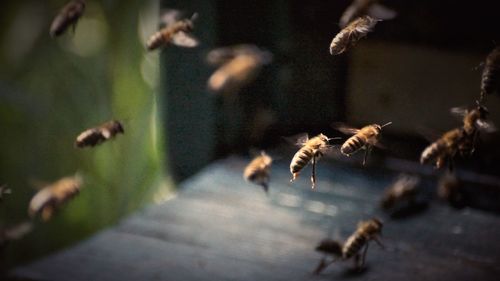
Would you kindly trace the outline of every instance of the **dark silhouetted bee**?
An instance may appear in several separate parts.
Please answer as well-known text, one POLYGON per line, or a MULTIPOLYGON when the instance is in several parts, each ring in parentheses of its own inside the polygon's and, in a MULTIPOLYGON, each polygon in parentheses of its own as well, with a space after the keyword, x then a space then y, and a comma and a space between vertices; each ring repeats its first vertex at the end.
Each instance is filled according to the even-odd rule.
POLYGON ((445 133, 438 139, 425 148, 421 154, 420 161, 421 164, 425 164, 430 162, 434 162, 435 167, 439 169, 447 163, 449 164, 449 169, 452 170, 452 160, 459 148, 459 145, 465 140, 467 140, 467 136, 466 136, 463 128, 457 128, 449 131, 445 133))
POLYGON ((312 167, 312 173, 311 178, 312 188, 315 189, 316 179, 316 175, 315 171, 316 165, 317 160, 325 153, 330 146, 329 143, 330 138, 320 133, 319 135, 309 139, 307 135, 301 138, 297 141, 297 145, 301 146, 292 159, 290 166, 290 171, 292 175, 291 183, 298 177, 301 170, 311 161, 312 167))
POLYGON ((7 186, 5 185, 0 185, 0 202, 2 201, 4 196, 7 195, 11 194, 11 189, 7 188, 7 186))
POLYGON ((329 262, 326 261, 326 255, 319 263, 314 272, 316 274, 320 273, 329 265, 338 260, 348 260, 354 256, 355 268, 359 269, 364 266, 366 254, 368 249, 369 243, 373 240, 382 248, 384 247, 380 240, 379 236, 381 235, 383 224, 379 219, 375 218, 368 220, 359 222, 356 231, 342 244, 334 240, 326 239, 322 241, 315 249, 327 255, 332 256, 332 260, 329 262))
POLYGON ((51 25, 50 30, 50 36, 54 37, 58 36, 65 32, 66 29, 71 25, 72 25, 74 29, 79 19, 82 15, 84 13, 86 2, 85 0, 72 0, 62 8, 62 9, 54 19, 51 25))
POLYGON ((416 176, 400 175, 398 179, 391 185, 386 189, 382 198, 380 204, 383 209, 388 210, 393 208, 399 204, 404 204, 408 205, 415 204, 418 191, 417 187, 420 181, 420 178, 416 176))
POLYGON ((119 133, 125 133, 122 124, 118 121, 112 120, 101 125, 97 127, 88 129, 81 133, 77 138, 75 142, 75 146, 79 148, 90 146, 92 147, 114 137, 119 133))
POLYGON ((208 89, 213 92, 218 93, 233 93, 237 92, 243 87, 252 82, 257 76, 263 66, 270 63, 272 60, 272 55, 270 52, 261 50, 257 47, 252 45, 237 45, 233 47, 226 47, 213 50, 207 54, 207 61, 212 64, 217 65, 221 65, 210 77, 208 81, 208 89))
POLYGON ((266 193, 268 192, 268 187, 270 175, 270 170, 273 159, 263 151, 262 151, 260 155, 256 157, 248 164, 244 170, 243 174, 243 178, 248 181, 250 181, 258 185, 261 185, 266 193))
POLYGON ((156 49, 161 46, 164 46, 168 44, 173 44, 177 46, 191 48, 199 45, 199 41, 191 33, 194 28, 194 22, 199 15, 195 12, 190 19, 178 20, 180 12, 176 10, 168 10, 163 13, 162 22, 167 25, 151 36, 145 45, 149 51, 156 49))
POLYGON ((378 3, 378 0, 354 0, 350 6, 345 10, 341 17, 340 22, 340 26, 343 28, 355 19, 364 15, 368 15, 376 19, 384 20, 388 20, 393 18, 398 14, 394 11, 378 3))
POLYGON ((66 177, 59 180, 44 187, 34 196, 30 202, 28 212, 30 217, 34 217, 38 214, 41 214, 42 219, 46 221, 50 219, 58 208, 75 196, 79 192, 82 187, 82 180, 80 176, 76 175, 71 177, 66 177))
POLYGON ((486 95, 490 95, 495 93, 500 94, 500 47, 496 47, 493 51, 490 52, 486 59, 483 70, 482 74, 481 87, 481 100, 483 100, 486 95))
POLYGON ((467 202, 466 201, 466 196, 465 196, 462 183, 456 178, 456 176, 451 173, 446 173, 438 180, 437 192, 437 196, 442 200, 448 202, 452 206, 456 208, 461 208, 465 206, 467 202))
POLYGON ((33 225, 31 222, 24 222, 16 225, 4 228, 0 228, 0 250, 4 247, 5 247, 8 242, 15 240, 19 240, 32 231, 33 225))
POLYGON ((367 33, 371 31, 379 20, 368 16, 360 17, 353 21, 339 32, 333 39, 330 45, 330 55, 336 55, 341 54, 347 51, 351 47, 355 45, 359 40, 367 35, 367 33))
POLYGON ((368 125, 360 129, 351 128, 341 123, 334 123, 333 127, 338 130, 345 134, 349 134, 354 135, 346 140, 341 147, 341 153, 347 156, 350 156, 360 150, 365 148, 365 154, 363 162, 363 165, 365 165, 368 156, 374 146, 383 147, 379 142, 382 128, 393 123, 389 122, 381 126, 377 124, 368 125))

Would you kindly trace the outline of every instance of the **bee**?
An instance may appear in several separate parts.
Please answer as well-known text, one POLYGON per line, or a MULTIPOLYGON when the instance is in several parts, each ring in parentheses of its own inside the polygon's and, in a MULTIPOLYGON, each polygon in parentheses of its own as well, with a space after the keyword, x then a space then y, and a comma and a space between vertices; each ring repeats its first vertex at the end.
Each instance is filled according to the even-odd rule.
POLYGON ((194 28, 194 22, 197 18, 199 14, 194 13, 190 19, 177 20, 180 14, 180 12, 176 10, 167 10, 163 15, 163 22, 167 25, 152 35, 149 39, 146 44, 147 49, 151 51, 168 44, 173 44, 177 46, 190 48, 195 47, 199 45, 199 41, 191 33, 194 28))
POLYGON ((404 175, 400 175, 398 179, 390 186, 386 189, 382 198, 380 204, 383 209, 388 210, 394 207, 399 203, 406 203, 409 205, 415 204, 418 191, 417 187, 420 181, 418 177, 414 176, 404 175))
POLYGON ((337 55, 341 54, 345 52, 351 47, 355 45, 360 39, 366 36, 368 32, 372 31, 376 24, 380 20, 367 16, 363 16, 358 18, 353 21, 339 32, 333 39, 330 45, 330 55, 337 55))
POLYGON ((32 231, 34 225, 30 222, 24 222, 16 225, 5 228, 0 228, 0 249, 1 249, 6 246, 7 243, 14 240, 18 240, 20 239, 32 231))
POLYGON ((398 14, 394 11, 378 3, 378 0, 354 0, 350 6, 345 10, 341 17, 340 22, 340 26, 343 28, 355 19, 361 16, 368 15, 374 18, 382 20, 388 20, 393 18, 398 14))
POLYGON ((260 155, 254 158, 245 168, 243 173, 243 177, 246 181, 250 181, 258 185, 261 185, 266 193, 268 192, 268 186, 270 175, 270 170, 273 159, 263 151, 262 151, 260 155))
POLYGON ((456 107, 451 109, 452 114, 462 117, 464 136, 463 141, 459 145, 459 151, 461 155, 469 155, 473 153, 475 149, 475 145, 479 136, 480 131, 484 131, 491 132, 495 130, 495 127, 492 122, 488 121, 487 118, 489 112, 485 106, 481 105, 479 101, 476 102, 476 107, 470 110, 460 107, 456 107))
POLYGON ((452 170, 452 160, 459 148, 459 145, 463 143, 463 141, 467 139, 463 128, 455 128, 445 133, 438 139, 425 148, 421 154, 420 161, 421 164, 425 164, 433 161, 436 168, 439 169, 447 163, 449 164, 449 169, 452 170))
POLYGON ((222 64, 210 77, 207 83, 208 89, 215 93, 232 93, 237 92, 242 88, 253 81, 257 76, 263 66, 270 63, 272 60, 272 55, 270 52, 261 50, 255 46, 247 45, 237 45, 239 46, 229 48, 215 49, 208 54, 207 61, 208 61, 214 64, 222 64))
POLYGON ((500 94, 500 47, 496 47, 494 50, 489 53, 484 64, 482 75, 481 84, 481 99, 482 101, 486 95, 490 95, 494 93, 500 94))
POLYGON ((63 7, 62 9, 54 19, 51 25, 49 34, 53 37, 59 36, 64 33, 67 28, 72 25, 74 30, 79 19, 83 14, 85 9, 86 1, 84 0, 72 0, 63 7))
POLYGON ((365 151, 365 153, 363 161, 363 165, 365 165, 368 156, 374 146, 383 147, 379 142, 381 135, 381 129, 393 123, 389 122, 383 125, 374 124, 368 125, 360 129, 352 128, 340 123, 334 123, 333 127, 345 134, 349 134, 353 135, 345 141, 341 147, 341 153, 347 156, 350 156, 363 148, 365 151))
POLYGON ((383 224, 378 218, 373 218, 366 221, 362 221, 358 223, 357 230, 343 243, 334 240, 328 239, 323 240, 315 249, 327 255, 320 262, 314 272, 315 274, 319 274, 323 270, 329 265, 339 260, 343 260, 344 261, 354 257, 355 269, 361 269, 364 265, 369 244, 373 239, 381 248, 385 248, 380 240, 383 224), (327 256, 331 256, 332 258, 330 262, 326 262, 327 256))
POLYGON ((297 151, 292 159, 290 166, 290 171, 292 175, 291 183, 299 176, 301 170, 311 161, 312 167, 312 171, 311 178, 312 188, 315 189, 316 179, 316 172, 315 172, 317 160, 330 148, 329 141, 333 138, 328 138, 325 134, 320 134, 310 139, 306 135, 297 141, 297 145, 302 147, 297 151))
POLYGON ((65 177, 53 183, 44 186, 30 201, 28 212, 32 218, 41 213, 41 217, 45 222, 52 218, 57 209, 77 195, 82 187, 83 182, 80 176, 76 175, 71 177, 65 177))
POLYGON ((465 196, 462 183, 451 173, 446 173, 438 180, 437 192, 437 196, 442 200, 448 202, 452 206, 458 208, 464 207, 466 203, 466 196, 465 196))
POLYGON ((0 202, 2 201, 4 196, 7 195, 11 194, 11 189, 7 188, 7 186, 5 185, 0 185, 0 202))
POLYGON ((123 125, 119 121, 113 120, 102 124, 98 127, 87 129, 77 136, 75 143, 75 147, 81 148, 85 147, 90 146, 92 147, 101 143, 109 139, 114 137, 120 133, 124 134, 123 125))

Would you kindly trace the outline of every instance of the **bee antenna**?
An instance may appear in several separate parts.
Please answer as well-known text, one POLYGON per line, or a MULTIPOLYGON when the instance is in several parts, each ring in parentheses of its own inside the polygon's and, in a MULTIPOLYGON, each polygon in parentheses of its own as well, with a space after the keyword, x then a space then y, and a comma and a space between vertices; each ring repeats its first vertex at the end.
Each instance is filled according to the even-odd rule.
POLYGON ((328 141, 338 139, 343 139, 340 137, 334 137, 330 138, 327 138, 328 141))
POLYGON ((384 127, 392 124, 392 120, 391 122, 389 122, 381 126, 382 129, 384 127))

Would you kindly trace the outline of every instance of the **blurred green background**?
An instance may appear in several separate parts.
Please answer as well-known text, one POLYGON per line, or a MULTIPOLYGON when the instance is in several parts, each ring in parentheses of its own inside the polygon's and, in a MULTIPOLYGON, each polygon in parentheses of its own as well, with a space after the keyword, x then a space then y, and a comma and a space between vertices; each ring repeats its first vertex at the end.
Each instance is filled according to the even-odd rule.
POLYGON ((159 121, 162 117, 158 88, 158 52, 146 53, 144 43, 148 35, 158 29, 158 1, 88 1, 86 9, 74 32, 70 29, 60 38, 50 38, 48 31, 52 19, 67 2, 63 0, 37 1, 39 0, 2 2, 0 35, 0 183, 7 183, 14 193, 0 203, 0 224, 7 226, 26 220, 28 202, 36 191, 32 182, 51 182, 79 171, 84 176, 85 186, 81 193, 62 209, 56 217, 47 223, 37 222, 33 231, 25 239, 11 243, 0 255, 0 270, 6 269, 69 245, 108 225, 115 223, 123 216, 150 202, 160 202, 171 196, 172 184, 165 172, 164 138, 159 121), (74 149, 73 143, 76 136, 86 128, 95 126, 111 119, 122 120, 126 133, 93 149, 74 149))

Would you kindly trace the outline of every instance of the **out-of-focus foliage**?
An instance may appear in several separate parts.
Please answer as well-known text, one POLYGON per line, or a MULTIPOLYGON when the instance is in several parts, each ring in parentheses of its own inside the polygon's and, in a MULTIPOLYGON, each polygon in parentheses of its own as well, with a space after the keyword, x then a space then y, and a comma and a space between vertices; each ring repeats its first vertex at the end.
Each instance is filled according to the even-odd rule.
POLYGON ((10 267, 71 244, 116 221, 124 215, 153 200, 160 201, 169 194, 170 184, 163 174, 164 149, 159 122, 161 113, 157 93, 157 69, 158 53, 147 54, 143 46, 145 31, 153 32, 157 28, 158 10, 156 1, 87 1, 86 11, 73 32, 71 28, 62 37, 51 39, 48 32, 52 18, 67 1, 63 0, 40 1, 34 0, 3 3, 0 12, 0 91, 0 183, 7 183, 13 193, 0 204, 0 224, 9 225, 27 219, 27 204, 36 191, 32 182, 50 182, 79 171, 86 182, 81 193, 60 211, 53 220, 47 223, 37 222, 33 232, 23 240, 10 244, 0 256, 0 269, 10 267), (76 136, 85 129, 111 119, 123 120, 126 133, 93 149, 74 149, 73 143, 76 136))

